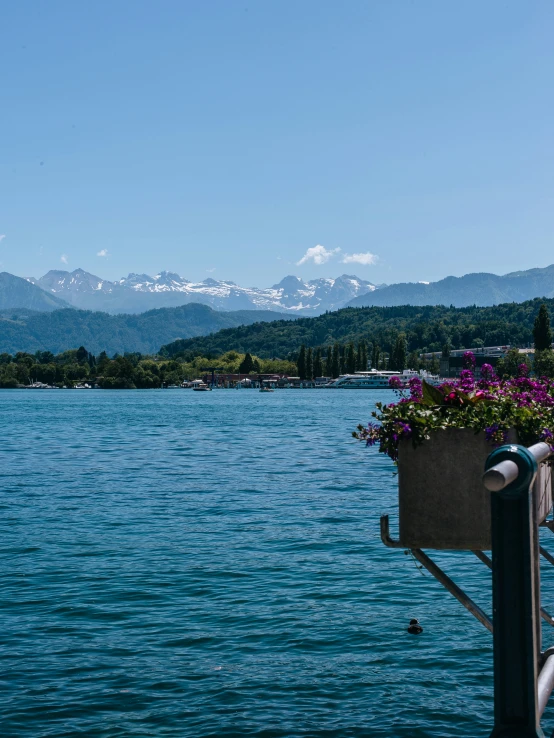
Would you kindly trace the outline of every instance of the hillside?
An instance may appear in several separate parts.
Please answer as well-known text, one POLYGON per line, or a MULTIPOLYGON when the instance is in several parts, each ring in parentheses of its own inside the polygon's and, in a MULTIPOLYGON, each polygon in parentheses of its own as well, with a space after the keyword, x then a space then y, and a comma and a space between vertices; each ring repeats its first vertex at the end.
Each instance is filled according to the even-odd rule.
POLYGON ((474 305, 489 306, 510 302, 521 302, 539 297, 554 297, 554 264, 544 268, 538 268, 510 273, 502 276, 485 273, 473 273, 458 277, 451 276, 436 282, 426 283, 400 283, 389 285, 354 298, 348 303, 346 307, 420 305, 451 305, 458 307, 474 305))
POLYGON ((70 307, 65 301, 53 295, 49 294, 39 287, 21 278, 5 272, 0 272, 0 310, 16 308, 40 311, 50 311, 70 307))
POLYGON ((276 312, 250 310, 231 312, 217 312, 204 305, 190 304, 179 307, 159 309, 136 315, 109 315, 105 313, 67 309, 44 312, 11 309, 0 312, 0 353, 47 351, 58 353, 84 345, 91 352, 96 354, 104 350, 109 354, 129 352, 156 353, 161 343, 205 334, 225 328, 262 321, 269 321, 282 317, 276 312))
MULTIPOLYGON (((460 308, 437 306, 419 307, 415 306, 356 308, 348 308, 312 318, 300 318, 293 322, 278 321, 222 330, 213 335, 174 342, 161 348, 161 353, 167 356, 177 356, 186 352, 218 355, 229 350, 252 353, 262 357, 287 357, 296 352, 301 344, 311 347, 362 340, 378 343, 383 350, 390 350, 398 332, 405 331, 409 350, 439 351, 446 341, 455 349, 484 345, 524 344, 532 342, 533 321, 543 300, 536 299, 520 304, 511 303, 490 307, 473 307, 460 308)), ((545 301, 552 315, 554 309, 554 298, 545 301)))

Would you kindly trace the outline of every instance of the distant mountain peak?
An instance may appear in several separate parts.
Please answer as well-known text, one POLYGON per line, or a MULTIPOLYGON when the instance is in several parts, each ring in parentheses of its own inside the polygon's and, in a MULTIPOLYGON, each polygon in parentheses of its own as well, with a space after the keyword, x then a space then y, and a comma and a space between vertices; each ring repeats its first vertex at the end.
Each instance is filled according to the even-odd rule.
POLYGON ((522 302, 539 297, 554 297, 554 264, 546 267, 511 273, 502 276, 483 272, 470 273, 460 277, 450 276, 435 282, 417 282, 399 283, 381 287, 373 292, 362 294, 349 301, 346 306, 358 307, 373 306, 387 307, 406 305, 420 306, 427 305, 452 305, 456 307, 465 307, 473 305, 488 306, 512 302, 522 302))
POLYGON ((127 312, 143 312, 155 307, 170 307, 194 302, 206 304, 217 310, 269 310, 300 315, 312 315, 342 307, 351 298, 375 288, 371 283, 350 275, 343 275, 337 279, 321 278, 306 282, 294 275, 288 275, 277 284, 267 289, 243 287, 229 280, 219 280, 209 277, 202 282, 191 282, 174 272, 162 271, 153 276, 134 273, 115 281, 104 280, 81 269, 72 271, 52 270, 39 279, 29 279, 33 284, 68 301, 75 307, 98 310, 114 313, 127 312))
POLYGON ((30 279, 21 278, 6 272, 0 272, 0 309, 24 309, 40 311, 50 311, 69 307, 68 303, 44 290, 30 279))

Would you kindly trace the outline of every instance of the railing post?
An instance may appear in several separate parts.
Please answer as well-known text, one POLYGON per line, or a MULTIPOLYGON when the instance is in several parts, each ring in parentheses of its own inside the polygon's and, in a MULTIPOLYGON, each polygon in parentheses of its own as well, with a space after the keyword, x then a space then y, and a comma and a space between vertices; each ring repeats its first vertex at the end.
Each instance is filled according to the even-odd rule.
POLYGON ((540 651, 540 600, 538 570, 538 535, 532 485, 537 472, 537 460, 525 447, 517 445, 505 445, 492 452, 486 462, 486 470, 504 461, 514 462, 518 468, 516 478, 501 490, 491 492, 493 595, 494 723, 491 738, 545 738, 541 728, 537 692, 537 685, 540 651))

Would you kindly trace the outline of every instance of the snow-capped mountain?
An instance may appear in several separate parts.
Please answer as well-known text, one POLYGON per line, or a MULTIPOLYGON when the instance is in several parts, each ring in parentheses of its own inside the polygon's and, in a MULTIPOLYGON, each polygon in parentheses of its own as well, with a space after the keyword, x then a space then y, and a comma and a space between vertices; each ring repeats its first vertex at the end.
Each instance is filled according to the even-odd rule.
POLYGON ((343 275, 335 279, 318 279, 305 282, 294 276, 288 276, 272 287, 266 289, 241 287, 234 282, 209 278, 201 282, 192 282, 181 277, 176 273, 164 271, 154 276, 131 273, 127 277, 113 282, 104 280, 81 269, 72 271, 52 270, 39 279, 28 278, 29 282, 79 308, 105 311, 111 313, 137 313, 159 307, 170 307, 194 302, 206 304, 217 310, 230 310, 251 309, 293 313, 300 315, 316 315, 326 311, 338 309, 354 298, 377 289, 372 283, 350 275, 343 275))

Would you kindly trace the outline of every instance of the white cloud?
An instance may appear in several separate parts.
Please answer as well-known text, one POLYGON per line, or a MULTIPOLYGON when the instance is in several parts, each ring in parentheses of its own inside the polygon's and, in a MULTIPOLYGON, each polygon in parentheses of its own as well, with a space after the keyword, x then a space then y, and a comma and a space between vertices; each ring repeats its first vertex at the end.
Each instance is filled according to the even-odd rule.
POLYGON ((96 255, 100 257, 107 257, 108 255, 108 250, 106 249, 101 249, 96 255))
POLYGON ((355 263, 367 266, 376 264, 378 260, 378 256, 369 252, 361 252, 363 253, 345 254, 341 262, 345 264, 355 263))
POLYGON ((6 234, 0 234, 0 242, 4 239, 6 238, 6 234))
POLYGON ((315 246, 307 249, 307 250, 303 257, 297 262, 297 266, 303 265, 311 260, 317 265, 321 265, 324 264, 330 260, 334 254, 340 253, 340 248, 329 250, 320 244, 315 246))
POLYGON ((210 269, 206 269, 207 274, 208 273, 212 273, 215 272, 216 268, 212 268, 210 269))
POLYGON ((67 255, 63 254, 62 254, 60 258, 60 261, 65 264, 68 264, 68 259, 67 255))

